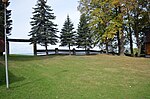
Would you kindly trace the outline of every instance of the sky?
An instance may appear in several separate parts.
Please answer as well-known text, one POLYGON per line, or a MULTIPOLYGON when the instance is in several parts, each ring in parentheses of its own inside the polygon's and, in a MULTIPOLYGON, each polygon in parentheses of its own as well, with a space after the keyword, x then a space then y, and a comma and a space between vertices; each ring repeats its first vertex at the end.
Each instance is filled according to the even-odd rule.
MULTIPOLYGON (((9 5, 8 9, 12 10, 12 15, 11 17, 13 21, 13 25, 12 26, 13 28, 11 33, 12 35, 8 37, 10 38, 21 39, 29 39, 30 37, 28 36, 31 29, 31 27, 30 22, 33 15, 32 16, 33 8, 37 4, 37 0, 9 0, 10 2, 10 7, 9 5)), ((56 20, 53 22, 58 25, 59 32, 63 26, 64 23, 67 17, 68 14, 71 20, 74 25, 74 26, 76 30, 79 22, 80 14, 80 13, 77 9, 78 4, 78 0, 47 0, 47 5, 51 6, 51 7, 53 10, 54 15, 56 16, 56 20)), ((29 43, 10 43, 10 53, 13 54, 20 54, 33 53, 32 50, 32 45, 29 45, 29 43)), ((56 48, 59 46, 57 45, 55 46, 51 46, 51 48, 56 48)), ((44 47, 38 46, 38 48, 42 48, 44 47)))
MULTIPOLYGON (((11 3, 8 9, 11 9, 12 11, 12 17, 13 23, 12 36, 11 34, 10 38, 29 38, 29 32, 31 29, 30 23, 32 15, 33 9, 35 6, 37 2, 37 0, 9 0, 11 3)), ((79 21, 80 13, 81 12, 77 11, 78 1, 76 0, 47 0, 47 4, 50 5, 53 10, 54 15, 56 16, 56 20, 53 22, 58 25, 58 28, 60 31, 64 23, 66 18, 67 18, 67 15, 69 15, 71 20, 74 24, 75 28, 77 28, 77 25, 79 21)))

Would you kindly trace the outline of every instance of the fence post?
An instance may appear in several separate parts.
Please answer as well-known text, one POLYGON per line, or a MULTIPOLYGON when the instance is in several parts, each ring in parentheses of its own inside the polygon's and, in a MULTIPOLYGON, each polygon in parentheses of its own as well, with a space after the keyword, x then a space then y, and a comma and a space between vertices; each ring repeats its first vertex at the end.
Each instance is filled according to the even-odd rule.
POLYGON ((73 55, 76 55, 76 50, 77 49, 73 48, 73 55))
POLYGON ((58 55, 58 48, 55 48, 55 54, 58 55))
POLYGON ((8 52, 10 52, 9 49, 9 41, 5 42, 7 43, 7 55, 11 54, 8 52))
POLYGON ((87 53, 85 54, 89 55, 90 54, 90 50, 91 49, 87 48, 87 53))
POLYGON ((36 43, 33 43, 33 46, 34 56, 38 55, 37 54, 37 47, 36 43))

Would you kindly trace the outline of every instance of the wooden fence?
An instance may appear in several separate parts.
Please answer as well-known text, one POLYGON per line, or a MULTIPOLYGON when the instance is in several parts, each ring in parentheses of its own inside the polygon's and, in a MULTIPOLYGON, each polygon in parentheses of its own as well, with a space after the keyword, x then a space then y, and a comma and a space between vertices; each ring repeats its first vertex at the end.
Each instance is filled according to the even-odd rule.
MULTIPOLYGON (((106 53, 104 51, 96 50, 89 50, 91 49, 84 50, 80 50, 73 48, 72 50, 64 49, 60 49, 56 48, 54 49, 50 49, 48 50, 49 54, 62 55, 66 54, 65 55, 69 54, 70 51, 72 55, 81 55, 85 54, 90 55, 91 54, 95 54, 106 53)), ((37 52, 37 54, 43 53, 42 54, 47 52, 45 51, 47 50, 36 50, 37 52)))
MULTIPOLYGON (((9 55, 9 42, 31 42, 31 40, 27 39, 7 39, 8 44, 7 42, 8 48, 7 46, 8 53, 9 55)), ((37 48, 36 44, 33 44, 33 49, 34 55, 37 55, 37 50, 36 52, 37 48)))
MULTIPOLYGON (((72 55, 82 55, 86 54, 87 55, 96 54, 107 53, 105 51, 101 50, 93 50, 89 49, 85 50, 79 50, 74 48, 70 50, 64 49, 60 49, 56 48, 54 49, 50 49, 48 50, 49 54, 61 55, 64 54, 62 55, 66 54, 65 55, 70 53, 70 51, 72 55)), ((8 53, 9 55, 9 42, 32 42, 28 39, 7 39, 7 43, 8 47, 7 46, 8 53)), ((45 50, 41 50, 37 49, 37 44, 33 44, 33 51, 34 53, 32 54, 37 55, 41 55, 39 54, 44 55, 45 52, 46 54, 46 50, 44 49, 45 50)), ((107 54, 113 54, 116 55, 114 54, 118 55, 118 53, 110 52, 107 54)))
MULTIPOLYGON (((53 54, 57 55, 64 54, 69 54, 70 51, 72 55, 83 54, 88 54, 86 55, 93 54, 106 53, 104 51, 96 50, 89 50, 91 49, 83 50, 76 50, 74 47, 72 50, 62 49, 54 48, 56 49, 50 49, 48 50, 49 54, 53 54)), ((7 42, 8 48, 8 53, 9 51, 9 42, 32 42, 28 39, 7 39, 8 43, 7 42)), ((38 50, 37 48, 37 44, 33 44, 33 49, 34 55, 38 55, 43 54, 43 56, 45 52, 46 54, 46 50, 38 50)))

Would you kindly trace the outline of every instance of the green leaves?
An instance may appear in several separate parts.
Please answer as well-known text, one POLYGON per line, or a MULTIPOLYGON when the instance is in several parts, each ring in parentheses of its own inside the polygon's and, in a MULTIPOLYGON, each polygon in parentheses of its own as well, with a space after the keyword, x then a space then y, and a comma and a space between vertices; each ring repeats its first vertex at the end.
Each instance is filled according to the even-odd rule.
MULTIPOLYGON (((149 14, 150 2, 147 0, 80 0, 79 5, 79 10, 82 14, 84 13, 88 16, 90 17, 89 24, 90 30, 91 28, 93 35, 94 33, 94 38, 98 41, 94 41, 97 42, 99 45, 101 42, 107 45, 108 47, 108 43, 115 39, 117 36, 118 49, 121 50, 121 46, 122 46, 122 50, 123 48, 125 46, 120 44, 124 44, 126 38, 125 39, 125 35, 130 35, 130 43, 133 43, 131 39, 132 39, 132 34, 134 34, 136 38, 136 42, 139 49, 140 48, 139 46, 142 41, 143 43, 143 39, 145 31, 148 31, 150 22, 149 20, 150 20, 149 14)), ((132 44, 129 45, 132 47, 132 44)), ((108 49, 107 47, 106 50, 108 49)), ((129 48, 132 49, 134 48, 129 48)))
POLYGON ((119 28, 122 24, 122 23, 120 15, 115 15, 114 17, 113 8, 114 6, 113 5, 118 3, 118 1, 100 0, 92 0, 90 4, 92 6, 93 4, 93 8, 90 10, 89 14, 90 13, 91 18, 90 23, 91 21, 90 25, 94 32, 96 29, 96 31, 100 31, 96 33, 101 33, 102 36, 100 37, 103 39, 107 38, 109 39, 113 39, 113 38, 118 30, 119 30, 119 28), (98 26, 101 25, 103 26, 98 26))

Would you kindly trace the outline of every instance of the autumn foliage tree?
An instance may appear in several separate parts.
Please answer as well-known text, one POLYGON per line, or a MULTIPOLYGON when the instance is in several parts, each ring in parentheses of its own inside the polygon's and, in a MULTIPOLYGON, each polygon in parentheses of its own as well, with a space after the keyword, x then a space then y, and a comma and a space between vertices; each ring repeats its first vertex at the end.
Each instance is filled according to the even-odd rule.
POLYGON ((105 44, 106 48, 105 49, 108 54, 108 52, 110 47, 108 43, 113 41, 115 37, 117 37, 118 47, 118 53, 119 55, 123 55, 124 51, 124 45, 127 40, 126 38, 129 37, 128 39, 130 40, 130 50, 132 55, 133 53, 133 35, 135 36, 138 49, 142 49, 140 48, 140 44, 141 44, 144 32, 142 30, 145 28, 143 27, 148 27, 149 21, 149 16, 150 16, 148 12, 150 7, 150 1, 148 0, 80 0, 78 10, 82 13, 84 13, 90 17, 90 26, 91 30, 93 30, 94 35, 96 35, 98 39, 95 39, 104 44, 105 44))
MULTIPOLYGON (((115 11, 115 5, 116 1, 114 2, 106 0, 81 0, 80 2, 79 9, 81 13, 85 13, 90 16, 91 20, 90 21, 90 26, 93 31, 96 31, 96 35, 102 36, 100 37, 101 38, 96 40, 101 40, 98 42, 103 42, 105 44, 106 48, 105 47, 106 53, 108 53, 108 49, 109 43, 113 38, 116 34, 117 32, 121 31, 122 21, 121 22, 122 18, 122 16, 118 13, 120 12, 115 12, 114 9, 115 11), (115 15, 113 14, 116 13, 115 15)), ((118 9, 116 10, 118 11, 118 9)))

